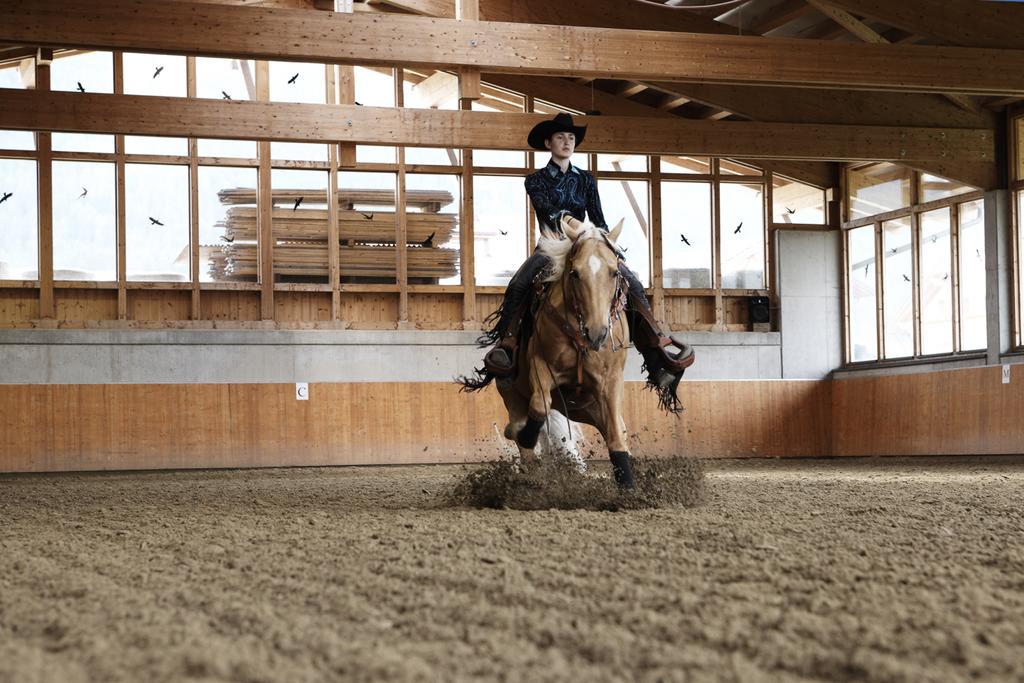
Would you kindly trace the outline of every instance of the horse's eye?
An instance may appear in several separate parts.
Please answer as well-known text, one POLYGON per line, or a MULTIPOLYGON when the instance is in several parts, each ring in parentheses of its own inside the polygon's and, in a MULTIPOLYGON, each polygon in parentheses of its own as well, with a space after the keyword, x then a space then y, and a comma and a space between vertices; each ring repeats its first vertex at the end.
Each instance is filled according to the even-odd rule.
POLYGON ((617 272, 617 270, 615 269, 609 269, 609 276, 614 278, 616 276, 617 272))
POLYGON ((577 270, 573 269, 570 273, 571 277, 578 279, 579 278, 579 274, 577 270))

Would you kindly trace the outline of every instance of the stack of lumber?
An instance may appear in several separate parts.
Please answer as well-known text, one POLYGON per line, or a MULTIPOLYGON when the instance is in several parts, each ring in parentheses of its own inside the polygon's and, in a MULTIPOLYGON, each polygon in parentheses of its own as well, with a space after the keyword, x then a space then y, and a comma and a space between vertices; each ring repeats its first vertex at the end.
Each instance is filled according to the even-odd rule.
MULTIPOLYGON (((396 278, 396 216, 393 210, 395 198, 391 190, 353 189, 338 192, 338 223, 341 277, 350 282, 392 280, 396 278), (389 207, 386 212, 373 207, 389 207)), ((274 271, 278 276, 301 279, 328 279, 328 211, 323 208, 285 208, 301 197, 306 203, 323 205, 324 190, 276 189, 271 192, 275 208, 270 212, 274 239, 274 271)), ((456 275, 458 271, 458 251, 438 247, 452 239, 457 223, 457 215, 437 211, 454 200, 449 192, 412 190, 407 192, 407 207, 421 210, 406 213, 407 274, 411 281, 433 282, 456 275)), ((230 188, 218 192, 221 202, 231 206, 223 220, 217 224, 228 243, 212 254, 209 263, 209 274, 215 280, 252 280, 258 273, 257 191, 252 188, 230 188)))

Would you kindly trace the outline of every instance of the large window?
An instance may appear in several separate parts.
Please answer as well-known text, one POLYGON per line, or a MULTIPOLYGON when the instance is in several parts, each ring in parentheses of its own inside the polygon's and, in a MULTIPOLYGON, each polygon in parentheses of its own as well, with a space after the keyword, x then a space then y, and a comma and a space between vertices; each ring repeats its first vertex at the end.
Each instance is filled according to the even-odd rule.
POLYGON ((713 271, 712 182, 690 182, 662 181, 662 192, 662 228, 663 284, 665 288, 713 288, 712 275, 713 271))
POLYGON ((909 218, 900 218, 882 223, 883 251, 883 312, 884 334, 883 341, 885 358, 909 357, 914 354, 912 232, 909 218))
POLYGON ((116 279, 116 190, 115 167, 113 163, 54 161, 53 166, 53 260, 55 280, 87 280, 112 281, 116 279))
MULTIPOLYGON (((52 132, 52 225, 39 225, 37 156, 34 134, 0 130, 0 168, 8 197, 0 203, 0 279, 15 288, 39 277, 39 230, 52 230, 52 266, 58 289, 103 301, 100 314, 132 318, 141 311, 132 302, 165 296, 175 314, 201 299, 193 318, 248 321, 290 304, 360 322, 358 299, 385 318, 411 302, 414 323, 434 324, 453 310, 470 310, 468 281, 477 284, 477 313, 482 318, 536 244, 535 221, 522 179, 548 163, 547 152, 474 148, 472 178, 463 178, 463 150, 359 145, 354 166, 325 143, 74 133, 52 132), (262 281, 261 259, 272 252, 273 282, 262 281), (472 189, 472 221, 462 215, 462 192, 472 189), (269 290, 283 292, 273 308, 258 306, 269 290), (405 217, 398 216, 399 184, 404 177, 405 217), (460 236, 472 230, 472 260, 460 236), (182 294, 194 286, 202 293, 199 297, 182 294), (260 235, 272 235, 272 245, 261 243, 260 235)), ((574 156, 573 165, 595 173, 607 223, 625 222, 619 242, 628 264, 650 291, 671 329, 746 329, 736 299, 766 290, 766 218, 777 224, 822 221, 824 192, 733 160, 681 155, 596 154, 583 149, 574 156), (764 204, 772 182, 781 214, 764 204), (672 303, 670 297, 694 299, 684 304, 672 303), (708 305, 712 298, 725 300, 725 306, 708 305)), ((458 109, 457 78, 427 69, 404 68, 400 94, 396 93, 394 69, 376 66, 345 67, 152 54, 59 50, 51 71, 53 88, 70 92, 163 96, 324 104, 354 97, 357 107, 393 107, 399 94, 407 107, 458 109)), ((556 113, 566 109, 485 83, 473 111, 556 113)), ((0 64, 0 87, 34 87, 34 70, 0 64)), ((305 314, 294 311, 279 319, 300 321, 305 314)))
POLYGON ((850 360, 854 362, 878 360, 877 329, 876 231, 874 224, 850 230, 846 233, 847 240, 848 268, 847 278, 848 286, 848 323, 850 360))
POLYGON ((849 362, 924 357, 961 352, 978 352, 986 347, 986 287, 983 204, 980 191, 957 182, 924 173, 898 170, 890 165, 876 164, 850 171, 849 204, 889 215, 854 217, 845 224, 847 333, 849 362), (877 253, 882 261, 878 279, 874 272, 877 253), (913 197, 927 198, 927 202, 911 205, 913 197), (881 348, 877 350, 874 338, 881 338, 881 348))
POLYGON ((37 185, 36 164, 35 160, 10 159, 0 159, 0 279, 16 280, 20 279, 33 280, 37 278, 38 256, 37 185))

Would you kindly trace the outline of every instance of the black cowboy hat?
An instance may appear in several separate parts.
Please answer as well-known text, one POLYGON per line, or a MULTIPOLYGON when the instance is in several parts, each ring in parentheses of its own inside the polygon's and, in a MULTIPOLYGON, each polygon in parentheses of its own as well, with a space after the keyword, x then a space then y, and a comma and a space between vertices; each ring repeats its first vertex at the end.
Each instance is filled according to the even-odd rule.
POLYGON ((547 149, 544 143, 552 134, 559 132, 569 132, 574 133, 577 147, 583 142, 587 126, 575 126, 571 115, 567 113, 559 113, 553 119, 543 121, 534 126, 528 136, 528 143, 531 148, 543 151, 547 149))

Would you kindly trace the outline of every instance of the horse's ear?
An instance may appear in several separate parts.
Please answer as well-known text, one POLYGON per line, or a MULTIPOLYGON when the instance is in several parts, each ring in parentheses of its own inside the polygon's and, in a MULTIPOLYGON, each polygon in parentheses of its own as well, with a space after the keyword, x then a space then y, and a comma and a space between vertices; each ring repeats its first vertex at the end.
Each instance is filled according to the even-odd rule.
POLYGON ((609 235, 613 242, 614 240, 616 243, 620 235, 623 227, 624 219, 620 219, 618 223, 609 231, 609 235))
POLYGON ((561 224, 562 230, 571 241, 576 241, 579 236, 583 223, 570 215, 565 215, 562 217, 561 224))

